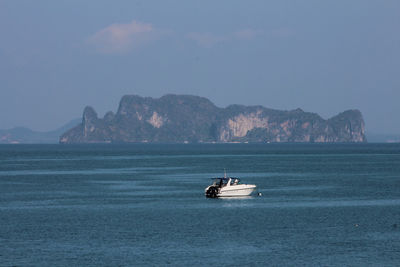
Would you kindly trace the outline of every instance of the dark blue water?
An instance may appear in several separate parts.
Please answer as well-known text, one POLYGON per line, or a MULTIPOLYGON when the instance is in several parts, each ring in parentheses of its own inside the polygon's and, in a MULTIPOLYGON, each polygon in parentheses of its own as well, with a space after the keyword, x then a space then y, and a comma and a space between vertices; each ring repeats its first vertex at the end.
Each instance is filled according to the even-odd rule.
POLYGON ((88 266, 187 265, 322 266, 400 266, 400 145, 392 144, 344 145, 251 145, 234 144, 228 145, 98 145, 76 146, 48 145, 0 145, 0 266, 88 266), (222 175, 225 167, 231 176, 241 177, 243 182, 257 184, 262 196, 245 199, 206 199, 203 195, 211 177, 222 175))

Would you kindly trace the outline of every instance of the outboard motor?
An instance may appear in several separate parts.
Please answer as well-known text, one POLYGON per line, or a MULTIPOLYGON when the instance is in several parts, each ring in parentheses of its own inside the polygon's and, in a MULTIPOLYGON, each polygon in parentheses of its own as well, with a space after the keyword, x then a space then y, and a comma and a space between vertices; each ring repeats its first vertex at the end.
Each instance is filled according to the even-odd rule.
POLYGON ((210 186, 206 192, 206 197, 211 198, 216 198, 218 194, 218 187, 214 186, 210 186))

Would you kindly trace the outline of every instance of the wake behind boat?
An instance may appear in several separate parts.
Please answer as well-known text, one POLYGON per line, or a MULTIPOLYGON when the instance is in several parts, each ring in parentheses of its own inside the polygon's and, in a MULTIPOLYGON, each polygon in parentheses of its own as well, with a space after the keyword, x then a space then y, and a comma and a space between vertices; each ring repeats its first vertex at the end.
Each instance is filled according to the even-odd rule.
POLYGON ((206 197, 210 198, 225 197, 236 197, 249 196, 255 189, 257 185, 251 184, 241 184, 239 178, 231 177, 226 177, 226 172, 225 176, 221 178, 214 178, 213 183, 205 189, 205 193, 206 197))

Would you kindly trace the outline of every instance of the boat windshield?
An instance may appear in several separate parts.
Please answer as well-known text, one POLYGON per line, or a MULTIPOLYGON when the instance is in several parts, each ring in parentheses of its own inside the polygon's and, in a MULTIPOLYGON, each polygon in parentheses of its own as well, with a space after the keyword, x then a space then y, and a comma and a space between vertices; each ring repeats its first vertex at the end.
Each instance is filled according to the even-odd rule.
POLYGON ((230 177, 232 178, 227 177, 229 178, 214 178, 213 183, 213 185, 222 186, 226 185, 229 181, 229 179, 231 179, 230 181, 230 185, 236 185, 240 183, 240 180, 237 178, 230 177))
POLYGON ((231 185, 235 185, 239 184, 240 180, 236 178, 232 178, 231 183, 231 185))
POLYGON ((226 185, 228 181, 228 179, 220 178, 215 178, 213 182, 213 185, 226 185))

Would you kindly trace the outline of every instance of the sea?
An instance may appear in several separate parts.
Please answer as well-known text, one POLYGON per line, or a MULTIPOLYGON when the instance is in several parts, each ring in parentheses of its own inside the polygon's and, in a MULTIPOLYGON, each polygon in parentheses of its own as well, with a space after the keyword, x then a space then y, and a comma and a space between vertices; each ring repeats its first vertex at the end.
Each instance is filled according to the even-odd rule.
POLYGON ((0 145, 0 266, 400 266, 400 144, 92 144, 88 145, 0 145), (257 190, 250 198, 209 199, 204 196, 204 188, 211 183, 211 178, 224 176, 224 169, 231 176, 240 178, 242 183, 257 184, 257 190))

